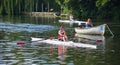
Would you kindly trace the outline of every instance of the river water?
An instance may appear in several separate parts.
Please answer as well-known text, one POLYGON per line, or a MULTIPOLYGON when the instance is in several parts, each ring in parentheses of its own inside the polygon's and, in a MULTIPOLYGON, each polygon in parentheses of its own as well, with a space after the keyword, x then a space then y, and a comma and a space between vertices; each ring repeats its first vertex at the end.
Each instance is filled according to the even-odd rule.
MULTIPOLYGON (((85 36, 88 38, 81 37, 77 37, 74 35, 78 35, 74 32, 74 28, 76 25, 75 23, 72 28, 71 26, 70 28, 69 24, 60 23, 57 21, 61 18, 40 17, 36 17, 22 16, 10 17, 6 16, 2 17, 1 15, 0 20, 0 65, 119 65, 120 59, 120 43, 120 32, 119 34, 120 23, 111 23, 105 22, 103 23, 107 23, 109 26, 114 35, 114 37, 112 36, 107 28, 105 36, 85 36), (95 45, 98 47, 95 49, 91 48, 75 47, 68 47, 57 45, 48 44, 44 43, 31 42, 31 37, 50 38, 51 36, 55 38, 57 38, 57 32, 59 29, 61 24, 64 24, 66 28, 66 32, 70 41, 79 42, 86 44, 90 44, 95 45), (18 42, 23 42, 26 44, 18 44, 18 42)), ((103 22, 102 23, 95 22, 94 25, 102 24, 103 22)))

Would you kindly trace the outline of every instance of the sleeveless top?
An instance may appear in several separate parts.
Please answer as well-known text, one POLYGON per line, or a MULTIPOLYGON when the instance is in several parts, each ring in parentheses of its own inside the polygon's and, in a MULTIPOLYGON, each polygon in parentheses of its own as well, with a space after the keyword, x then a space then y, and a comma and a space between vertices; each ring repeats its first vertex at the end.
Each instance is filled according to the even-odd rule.
POLYGON ((58 36, 58 40, 62 40, 63 35, 64 37, 65 32, 61 30, 60 29, 58 36), (61 35, 60 36, 60 34, 61 34, 61 35))

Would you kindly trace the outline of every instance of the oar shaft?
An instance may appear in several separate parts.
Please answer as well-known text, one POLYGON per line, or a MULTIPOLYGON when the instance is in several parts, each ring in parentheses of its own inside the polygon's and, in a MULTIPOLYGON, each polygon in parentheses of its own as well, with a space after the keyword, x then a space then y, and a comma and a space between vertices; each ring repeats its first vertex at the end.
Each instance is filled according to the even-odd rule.
POLYGON ((114 35, 110 29, 108 25, 107 26, 108 29, 112 35, 113 37, 114 35))

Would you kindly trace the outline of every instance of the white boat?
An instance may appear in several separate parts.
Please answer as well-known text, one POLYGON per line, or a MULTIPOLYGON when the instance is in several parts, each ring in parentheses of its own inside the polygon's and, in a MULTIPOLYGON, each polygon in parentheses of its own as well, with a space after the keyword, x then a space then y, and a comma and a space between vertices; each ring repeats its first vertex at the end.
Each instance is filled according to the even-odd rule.
POLYGON ((60 41, 56 39, 49 39, 37 38, 33 38, 33 36, 31 41, 34 42, 44 43, 56 45, 59 45, 71 47, 76 47, 89 48, 96 49, 96 45, 88 44, 81 43, 77 43, 72 41, 60 41))
POLYGON ((80 34, 76 33, 75 36, 75 37, 85 39, 97 41, 98 40, 104 40, 106 38, 104 36, 96 35, 88 35, 80 34))
POLYGON ((81 21, 75 20, 69 21, 71 20, 59 20, 60 23, 86 23, 86 21, 81 21))
POLYGON ((85 34, 98 35, 104 35, 105 31, 105 28, 106 24, 101 24, 103 25, 96 26, 89 28, 78 28, 80 27, 75 28, 75 32, 81 34, 85 34))

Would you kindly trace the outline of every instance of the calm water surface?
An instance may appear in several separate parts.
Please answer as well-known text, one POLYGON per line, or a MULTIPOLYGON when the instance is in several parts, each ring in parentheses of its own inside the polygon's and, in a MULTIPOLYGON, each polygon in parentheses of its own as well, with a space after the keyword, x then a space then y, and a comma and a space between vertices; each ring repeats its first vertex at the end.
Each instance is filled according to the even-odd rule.
MULTIPOLYGON (((19 17, 15 16, 17 17, 0 17, 0 65, 119 65, 120 59, 120 46, 119 42, 120 34, 119 32, 120 24, 111 23, 107 23, 114 34, 116 36, 112 37, 111 36, 108 30, 106 32, 108 33, 104 36, 87 36, 88 38, 77 37, 74 35, 76 35, 74 31, 74 26, 72 27, 69 26, 69 24, 65 24, 66 26, 66 32, 68 36, 69 40, 76 42, 81 42, 87 44, 85 43, 96 45, 97 47, 97 49, 88 48, 84 48, 78 47, 80 48, 72 47, 68 47, 55 45, 47 44, 43 43, 31 42, 31 37, 37 37, 48 38, 52 36, 56 38, 57 38, 57 31, 58 31, 61 24, 58 21, 59 18, 52 18, 46 17, 48 18, 40 17, 31 17, 23 16, 19 17), (25 42, 25 44, 17 44, 17 42, 21 42, 19 41, 25 42), (92 38, 94 39, 91 39, 92 38)), ((96 22, 95 25, 102 24, 96 22)))

